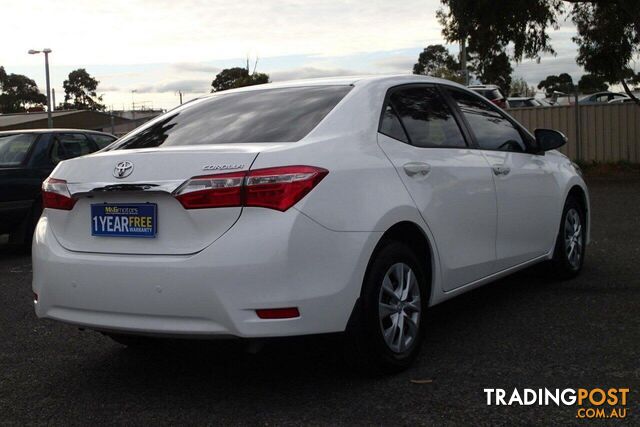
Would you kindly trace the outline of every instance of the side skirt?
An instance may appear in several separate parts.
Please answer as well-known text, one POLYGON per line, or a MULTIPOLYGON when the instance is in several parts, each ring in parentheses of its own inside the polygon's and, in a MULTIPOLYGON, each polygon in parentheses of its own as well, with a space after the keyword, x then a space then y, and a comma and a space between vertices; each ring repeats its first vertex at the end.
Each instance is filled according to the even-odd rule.
POLYGON ((550 259, 551 253, 547 253, 533 259, 493 274, 484 278, 475 281, 459 287, 453 290, 441 292, 433 296, 430 306, 433 306, 440 303, 488 283, 492 282, 528 267, 546 260, 550 259))

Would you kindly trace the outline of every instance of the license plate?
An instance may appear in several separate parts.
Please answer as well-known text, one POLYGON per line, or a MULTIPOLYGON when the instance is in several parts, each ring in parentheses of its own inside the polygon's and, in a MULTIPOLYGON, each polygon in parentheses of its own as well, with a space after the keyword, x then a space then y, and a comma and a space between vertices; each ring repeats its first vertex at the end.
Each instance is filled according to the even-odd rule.
POLYGON ((125 237, 155 237, 157 230, 157 204, 146 203, 144 204, 91 204, 91 235, 96 236, 125 237))

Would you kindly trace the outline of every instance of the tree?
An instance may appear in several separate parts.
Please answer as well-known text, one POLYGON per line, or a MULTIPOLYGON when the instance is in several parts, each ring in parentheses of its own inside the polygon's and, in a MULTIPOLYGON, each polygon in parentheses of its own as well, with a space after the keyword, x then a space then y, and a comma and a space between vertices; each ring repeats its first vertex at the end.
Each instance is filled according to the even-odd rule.
POLYGON ((266 83, 270 82, 267 74, 254 72, 250 75, 248 68, 234 67, 235 68, 224 69, 218 73, 212 83, 212 88, 211 92, 216 92, 236 88, 266 83))
MULTIPOLYGON (((467 41, 470 50, 484 59, 501 53, 512 52, 509 58, 517 62, 525 58, 540 59, 541 52, 554 53, 547 30, 551 28, 558 28, 558 21, 568 13, 577 27, 576 42, 579 46, 577 61, 590 73, 603 76, 609 83, 621 83, 629 95, 634 97, 625 80, 633 77, 629 64, 633 56, 639 53, 640 43, 640 8, 637 0, 514 0, 500 2, 500 7, 496 9, 494 0, 441 0, 443 7, 438 12, 439 19, 444 27, 443 34, 449 42, 467 41)), ((635 101, 640 105, 640 100, 635 101)))
POLYGON ((7 74, 3 67, 0 67, 0 113, 14 113, 26 111, 28 107, 43 106, 46 102, 46 96, 40 93, 35 81, 23 75, 17 74, 7 74))
POLYGON ((549 26, 557 26, 558 20, 558 14, 561 10, 561 0, 518 0, 502 1, 497 8, 495 0, 440 0, 444 7, 437 12, 438 19, 443 26, 443 34, 446 40, 452 42, 467 41, 469 51, 476 53, 482 57, 495 56, 505 52, 507 45, 513 43, 513 58, 519 62, 523 57, 532 58, 538 58, 541 52, 554 52, 549 42, 550 38, 546 31, 549 26))
POLYGON ((578 88, 581 93, 589 94, 604 91, 606 91, 609 87, 606 83, 603 77, 592 74, 584 74, 580 79, 578 83, 578 88))
POLYGON ((419 55, 418 62, 413 65, 413 74, 431 76, 446 79, 460 83, 464 83, 465 78, 460 72, 460 65, 453 55, 451 55, 444 45, 439 44, 427 46, 419 55))
POLYGON ((3 85, 7 78, 7 75, 5 70, 3 66, 0 66, 0 93, 3 89, 3 85))
POLYGON ((552 97, 555 92, 560 92, 568 94, 574 92, 575 88, 572 78, 569 74, 563 73, 559 75, 550 75, 540 82, 537 87, 539 89, 544 89, 546 97, 552 97))
POLYGON ((63 82, 63 87, 65 92, 64 105, 66 108, 70 108, 90 110, 97 110, 101 111, 106 108, 102 103, 102 96, 97 96, 96 90, 99 82, 94 78, 84 69, 80 68, 69 73, 68 79, 63 82))
POLYGON ((500 87, 504 94, 509 94, 512 79, 511 76, 513 69, 509 59, 505 51, 493 56, 482 57, 478 56, 471 61, 474 70, 478 78, 485 84, 494 84, 500 87))
POLYGON ((511 90, 510 95, 513 96, 527 97, 531 97, 535 96, 536 90, 534 86, 529 86, 525 79, 521 77, 516 77, 511 84, 511 90))
POLYGON ((418 62, 413 67, 413 74, 433 76, 436 71, 443 69, 458 70, 459 66, 453 55, 450 54, 446 47, 440 44, 435 45, 428 45, 419 55, 418 62))
POLYGON ((636 100, 640 104, 639 100, 631 92, 625 79, 634 78, 634 73, 629 64, 634 55, 640 53, 640 3, 636 0, 629 0, 607 1, 602 0, 591 3, 573 2, 572 18, 577 27, 578 35, 573 38, 579 47, 577 62, 584 67, 586 71, 601 76, 610 83, 620 82, 629 96, 636 100))

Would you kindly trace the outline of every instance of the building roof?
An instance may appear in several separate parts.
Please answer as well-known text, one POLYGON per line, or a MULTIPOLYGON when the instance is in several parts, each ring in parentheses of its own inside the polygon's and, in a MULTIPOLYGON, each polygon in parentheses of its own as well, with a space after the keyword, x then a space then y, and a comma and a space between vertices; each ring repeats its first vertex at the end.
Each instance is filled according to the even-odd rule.
POLYGON ((32 133, 36 134, 45 133, 50 133, 54 132, 59 133, 63 132, 64 133, 81 131, 86 133, 107 135, 111 136, 111 134, 107 132, 92 130, 81 129, 73 128, 60 128, 56 127, 51 129, 46 128, 34 129, 20 129, 4 130, 0 130, 0 135, 4 134, 25 133, 32 133))
MULTIPOLYGON (((26 123, 39 120, 47 120, 47 112, 32 112, 30 113, 22 113, 4 114, 0 114, 0 128, 7 126, 11 126, 23 123, 26 123)), ((54 118, 66 115, 73 114, 80 112, 79 110, 65 110, 63 111, 56 111, 52 112, 52 117, 54 118)))
MULTIPOLYGON (((97 111, 85 110, 64 110, 52 112, 53 123, 55 127, 63 127, 76 129, 99 130, 109 126, 112 122, 115 125, 130 123, 131 120, 121 117, 97 111)), ((35 129, 47 127, 47 112, 36 112, 33 113, 0 114, 0 130, 35 129)))

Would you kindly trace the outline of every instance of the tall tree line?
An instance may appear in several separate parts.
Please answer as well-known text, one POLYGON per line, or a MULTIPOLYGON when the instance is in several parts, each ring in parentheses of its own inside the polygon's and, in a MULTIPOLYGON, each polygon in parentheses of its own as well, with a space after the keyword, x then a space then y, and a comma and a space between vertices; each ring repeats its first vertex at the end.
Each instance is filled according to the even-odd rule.
MULTIPOLYGON (((41 92, 34 80, 24 75, 12 73, 7 73, 4 67, 0 66, 0 114, 17 113, 36 110, 43 110, 46 104, 46 95, 41 92)), ((96 92, 99 82, 84 69, 78 69, 69 73, 68 78, 63 82, 64 94, 64 102, 58 105, 57 109, 75 109, 104 110, 105 108, 102 102, 102 96, 98 96, 96 92)))
POLYGON ((438 12, 438 18, 443 27, 443 35, 449 43, 465 42, 471 55, 476 58, 477 73, 485 73, 492 68, 504 68, 505 60, 518 62, 525 58, 540 60, 543 53, 555 54, 549 34, 550 29, 558 29, 561 21, 567 15, 576 26, 576 35, 573 39, 578 46, 578 54, 576 60, 589 74, 610 84, 621 84, 627 93, 640 105, 640 101, 632 94, 631 85, 640 84, 640 73, 636 73, 630 65, 634 56, 640 54, 640 5, 638 0, 447 0, 441 0, 442 7, 438 12))

